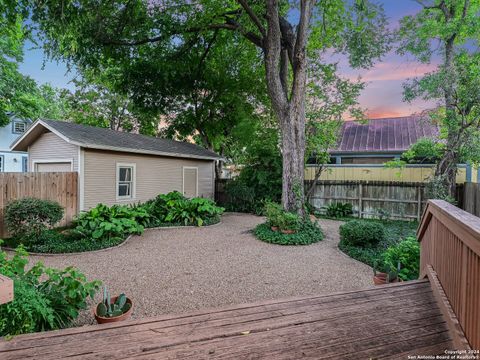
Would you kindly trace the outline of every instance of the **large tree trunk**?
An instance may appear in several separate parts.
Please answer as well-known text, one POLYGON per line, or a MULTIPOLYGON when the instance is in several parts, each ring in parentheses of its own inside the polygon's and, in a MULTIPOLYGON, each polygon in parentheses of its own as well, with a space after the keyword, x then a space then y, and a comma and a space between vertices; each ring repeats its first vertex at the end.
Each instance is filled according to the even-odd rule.
POLYGON ((285 210, 297 212, 303 216, 304 208, 305 127, 306 55, 306 47, 309 23, 311 16, 313 1, 309 0, 302 0, 300 6, 300 16, 295 39, 289 32, 290 28, 284 29, 283 38, 277 0, 267 0, 267 31, 264 43, 266 77, 269 96, 272 102, 272 106, 278 118, 281 132, 281 138, 283 165, 282 186, 282 203, 285 210), (293 79, 290 92, 288 88, 288 73, 287 58, 290 64, 293 75, 293 79))

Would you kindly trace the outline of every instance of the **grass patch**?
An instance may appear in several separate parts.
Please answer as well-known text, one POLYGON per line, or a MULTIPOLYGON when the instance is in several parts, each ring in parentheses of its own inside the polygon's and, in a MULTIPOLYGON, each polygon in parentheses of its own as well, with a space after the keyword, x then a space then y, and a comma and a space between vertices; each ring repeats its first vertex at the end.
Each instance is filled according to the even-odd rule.
POLYGON ((292 234, 284 234, 278 231, 273 231, 267 223, 259 224, 253 231, 258 239, 268 243, 283 245, 308 245, 323 240, 324 236, 323 232, 317 224, 307 220, 300 224, 296 233, 292 234))
POLYGON ((339 243, 339 249, 351 257, 368 265, 374 267, 388 247, 398 244, 402 240, 408 237, 416 237, 416 231, 418 226, 418 222, 410 221, 388 220, 362 219, 362 221, 381 223, 385 228, 385 232, 386 234, 385 239, 378 243, 378 245, 374 247, 366 247, 352 246, 341 239, 339 243))

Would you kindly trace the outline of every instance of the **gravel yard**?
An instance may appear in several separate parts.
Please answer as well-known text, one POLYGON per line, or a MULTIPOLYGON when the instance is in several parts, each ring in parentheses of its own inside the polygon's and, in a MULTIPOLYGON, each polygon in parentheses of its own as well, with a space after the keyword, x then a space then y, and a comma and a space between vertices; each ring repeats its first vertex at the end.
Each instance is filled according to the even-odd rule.
MULTIPOLYGON (((323 241, 312 245, 291 247, 263 243, 255 238, 251 231, 263 218, 245 214, 227 213, 222 218, 222 224, 200 228, 154 229, 146 230, 142 236, 135 236, 122 246, 101 252, 76 255, 44 256, 32 256, 33 261, 42 260, 46 265, 54 267, 76 266, 91 279, 98 279, 108 286, 112 294, 124 292, 134 300, 134 319, 169 313, 176 313, 224 305, 295 296, 319 294, 359 289, 372 286, 372 273, 369 267, 346 256, 337 249, 339 222, 328 220, 319 221, 326 235, 323 241)), ((79 325, 94 322, 90 312, 85 312, 79 319, 79 325)))

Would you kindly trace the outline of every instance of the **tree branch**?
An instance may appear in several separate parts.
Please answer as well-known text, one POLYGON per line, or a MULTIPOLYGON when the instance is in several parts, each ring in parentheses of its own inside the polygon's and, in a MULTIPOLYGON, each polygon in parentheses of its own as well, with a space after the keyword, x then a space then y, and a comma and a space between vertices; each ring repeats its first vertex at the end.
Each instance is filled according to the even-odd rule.
POLYGON ((262 36, 262 38, 265 38, 266 34, 265 28, 263 26, 260 20, 256 15, 251 8, 247 3, 246 0, 237 0, 237 1, 245 10, 252 21, 256 26, 260 32, 262 36))

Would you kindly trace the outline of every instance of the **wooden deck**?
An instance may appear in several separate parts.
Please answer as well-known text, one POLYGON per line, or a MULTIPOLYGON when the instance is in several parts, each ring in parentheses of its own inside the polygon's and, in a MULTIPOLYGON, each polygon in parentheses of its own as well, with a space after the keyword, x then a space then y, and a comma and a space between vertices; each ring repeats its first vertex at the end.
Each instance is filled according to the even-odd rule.
POLYGON ((367 290, 314 297, 280 300, 217 309, 188 314, 168 316, 126 322, 118 324, 93 326, 19 336, 9 341, 0 340, 0 359, 63 359, 70 358, 93 359, 265 359, 334 359, 407 358, 407 354, 424 355, 443 354, 445 349, 453 349, 452 337, 427 279, 379 287, 367 290))

